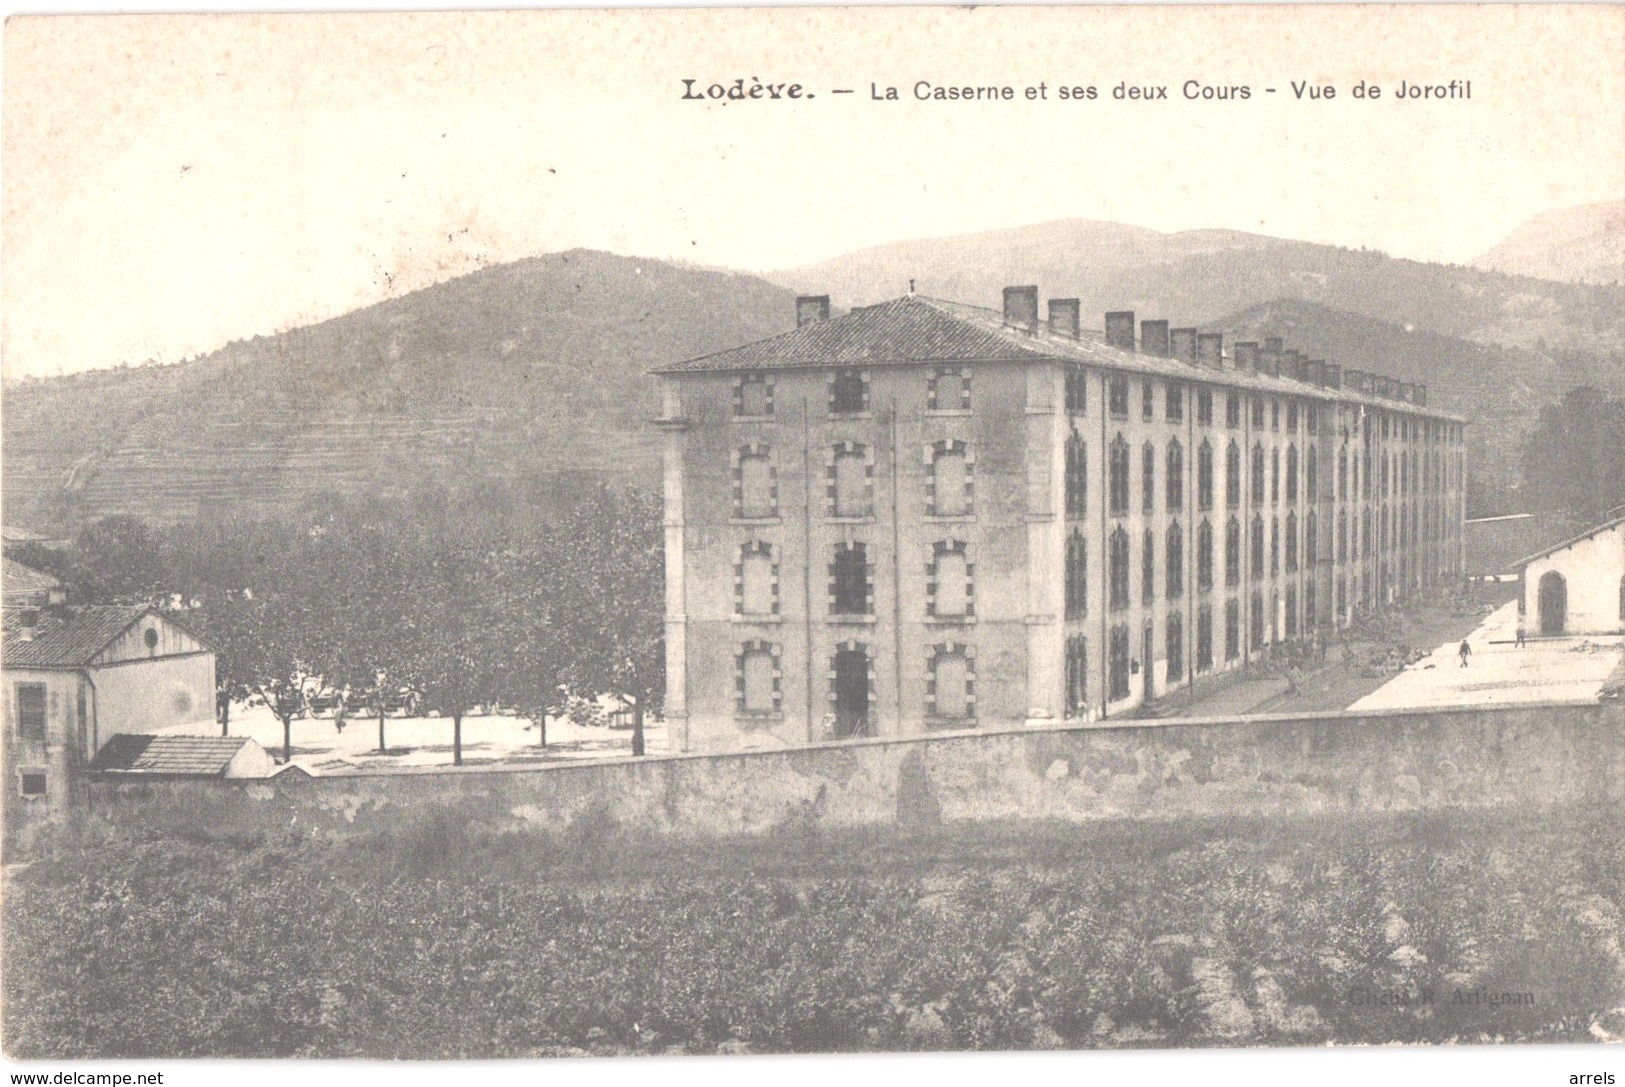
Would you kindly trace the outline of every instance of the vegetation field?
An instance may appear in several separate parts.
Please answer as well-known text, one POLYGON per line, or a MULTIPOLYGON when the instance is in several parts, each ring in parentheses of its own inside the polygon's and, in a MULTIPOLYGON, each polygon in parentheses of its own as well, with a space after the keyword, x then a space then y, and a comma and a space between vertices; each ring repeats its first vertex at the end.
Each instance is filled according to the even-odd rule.
POLYGON ((1619 813, 1564 811, 1250 821, 953 827, 925 833, 789 831, 761 838, 706 842, 636 839, 607 822, 545 837, 476 835, 448 818, 405 825, 385 838, 325 844, 298 838, 77 843, 9 873, 4 904, 4 1043, 11 1057, 391 1056, 428 1058, 694 1052, 1594 1040, 1625 1034, 1619 813))

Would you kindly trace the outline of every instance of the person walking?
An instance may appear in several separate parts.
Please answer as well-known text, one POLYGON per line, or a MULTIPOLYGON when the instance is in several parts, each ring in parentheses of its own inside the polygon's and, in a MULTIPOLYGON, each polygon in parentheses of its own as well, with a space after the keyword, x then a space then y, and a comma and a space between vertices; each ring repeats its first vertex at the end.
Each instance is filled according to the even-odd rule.
POLYGON ((1525 647, 1525 624, 1520 620, 1516 629, 1515 644, 1515 648, 1521 648, 1525 647))
POLYGON ((1459 649, 1459 654, 1462 668, 1468 667, 1468 659, 1472 652, 1472 650, 1468 640, 1464 639, 1459 649))

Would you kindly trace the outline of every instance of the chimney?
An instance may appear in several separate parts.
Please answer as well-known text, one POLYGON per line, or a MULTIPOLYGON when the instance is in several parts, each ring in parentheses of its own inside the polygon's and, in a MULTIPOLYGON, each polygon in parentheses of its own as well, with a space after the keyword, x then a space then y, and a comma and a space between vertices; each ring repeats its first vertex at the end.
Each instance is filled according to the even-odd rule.
POLYGON ((1300 365, 1303 358, 1297 350, 1284 350, 1282 354, 1281 371, 1282 376, 1300 380, 1300 365))
POLYGON ((828 294, 819 296, 799 296, 796 300, 796 310, 797 328, 830 319, 830 300, 828 294))
POLYGON ((1250 372, 1256 372, 1259 364, 1259 344, 1255 341, 1237 342, 1234 349, 1235 365, 1238 370, 1250 372))
POLYGON ((1038 328, 1038 289, 1035 285, 1005 287, 1003 293, 1003 320, 1006 327, 1017 328, 1030 333, 1036 332, 1038 328))
POLYGON ((1141 322, 1141 348, 1144 353, 1168 358, 1170 351, 1169 322, 1165 320, 1146 320, 1141 322))
POLYGON ((1312 359, 1306 363, 1306 370, 1307 380, 1313 384, 1324 387, 1327 382, 1326 364, 1324 360, 1312 359))
POLYGON ((1274 352, 1278 354, 1283 350, 1283 340, 1279 337, 1266 337, 1263 343, 1263 350, 1267 352, 1274 352))
POLYGON ((1105 314, 1105 338, 1108 346, 1131 352, 1135 349, 1135 315, 1133 311, 1112 311, 1105 314))
POLYGON ((1259 360, 1258 373, 1278 377, 1280 370, 1280 363, 1279 338, 1266 339, 1263 349, 1259 352, 1259 360))
POLYGON ((1065 299, 1050 299, 1048 303, 1049 329, 1051 334, 1074 340, 1080 338, 1080 301, 1075 297, 1065 299))
POLYGON ((31 643, 36 637, 38 622, 38 612, 33 609, 25 609, 18 612, 18 640, 31 643))
POLYGON ((1427 385, 1424 383, 1419 383, 1414 386, 1415 395, 1413 399, 1418 406, 1426 407, 1428 402, 1427 397, 1427 385))
POLYGON ((1197 332, 1195 328, 1178 328, 1171 331, 1171 351, 1172 357, 1193 366, 1197 364, 1197 332))
POLYGON ((1339 389, 1343 386, 1341 365, 1334 363, 1325 363, 1325 383, 1328 388, 1339 389))
POLYGON ((1198 365, 1214 369, 1222 369, 1222 348, 1223 334, 1215 331, 1210 333, 1200 333, 1197 338, 1197 345, 1198 365))

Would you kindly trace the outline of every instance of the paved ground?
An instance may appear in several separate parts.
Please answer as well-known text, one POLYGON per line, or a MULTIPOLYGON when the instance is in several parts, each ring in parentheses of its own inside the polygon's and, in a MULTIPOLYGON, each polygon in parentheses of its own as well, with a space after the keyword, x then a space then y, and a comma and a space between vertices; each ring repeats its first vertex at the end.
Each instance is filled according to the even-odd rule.
MULTIPOLYGON (((453 726, 450 718, 387 718, 385 724, 386 753, 379 753, 377 719, 350 720, 341 733, 332 719, 303 719, 292 722, 292 762, 320 775, 453 765, 453 726)), ((547 748, 538 747, 539 732, 526 720, 496 715, 465 717, 461 726, 464 766, 526 765, 570 759, 623 757, 631 754, 631 730, 579 726, 566 719, 549 719, 547 748)), ((230 734, 251 737, 280 760, 283 741, 282 724, 265 708, 235 705, 231 713, 230 734)), ((646 725, 646 751, 653 754, 666 751, 664 724, 652 721, 646 725)), ((218 734, 218 730, 179 727, 165 730, 169 734, 218 734)))
POLYGON ((1594 700, 1625 654, 1625 639, 1618 635, 1527 640, 1524 648, 1515 647, 1517 616, 1515 601, 1496 610, 1467 638, 1472 649, 1468 667, 1462 669, 1458 656, 1459 638, 1446 642, 1375 691, 1353 703, 1349 709, 1360 710, 1453 705, 1594 700))

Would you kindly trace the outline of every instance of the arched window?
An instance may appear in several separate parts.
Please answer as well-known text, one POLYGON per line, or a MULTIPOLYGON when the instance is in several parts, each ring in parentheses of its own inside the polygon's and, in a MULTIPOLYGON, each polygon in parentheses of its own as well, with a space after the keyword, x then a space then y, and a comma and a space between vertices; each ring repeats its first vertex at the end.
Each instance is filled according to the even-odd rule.
POLYGON ((963 441, 944 441, 934 444, 931 465, 931 490, 928 503, 928 512, 937 516, 953 517, 966 516, 970 513, 972 486, 968 448, 963 441))
POLYGON ((1074 529, 1067 538, 1065 577, 1065 614, 1067 619, 1078 619, 1087 615, 1087 549, 1085 540, 1080 530, 1074 529))
POLYGON ((1143 534, 1142 543, 1142 604, 1151 604, 1155 598, 1155 533, 1150 529, 1146 529, 1143 534))
POLYGON ((1227 587, 1235 588, 1239 584, 1242 561, 1241 557, 1242 547, 1240 522, 1233 514, 1226 525, 1225 564, 1225 582, 1227 587))
POLYGON ((927 572, 928 610, 931 615, 947 618, 970 616, 973 612, 973 590, 971 565, 968 560, 968 549, 964 542, 951 540, 936 543, 933 548, 933 558, 927 572))
POLYGON ((1254 579, 1262 578, 1264 574, 1265 544, 1264 524, 1261 515, 1255 513, 1251 528, 1251 574, 1254 579))
POLYGON ((1065 505, 1066 515, 1071 518, 1083 517, 1086 511, 1087 489, 1087 459, 1086 444, 1077 432, 1073 431, 1066 443, 1065 482, 1065 505))
POLYGON ((1348 496, 1348 452, 1346 448, 1339 450, 1338 459, 1338 465, 1337 496, 1338 500, 1346 500, 1348 496))
POLYGON ((1129 446, 1120 433, 1111 444, 1109 454, 1109 498, 1110 512, 1114 515, 1122 515, 1127 513, 1129 506, 1129 446))
POLYGON ((1289 573, 1297 572, 1298 564, 1297 529, 1297 521, 1295 513, 1289 512, 1286 519, 1285 552, 1285 570, 1289 573))
POLYGON ((1119 527, 1112 534, 1109 541, 1109 607, 1113 610, 1120 610, 1126 608, 1129 602, 1129 539, 1126 531, 1119 527))
POLYGON ((1111 628, 1110 634, 1108 668, 1109 688, 1108 698, 1114 701, 1127 697, 1130 692, 1129 667, 1130 653, 1130 644, 1129 631, 1127 625, 1119 624, 1111 628))
POLYGON ((765 519, 777 516, 776 473, 768 446, 763 444, 746 445, 738 452, 735 470, 735 502, 736 516, 747 519, 765 519))
POLYGON ((1272 516, 1270 524, 1270 539, 1269 570, 1271 575, 1277 574, 1279 568, 1280 546, 1279 519, 1272 516))
POLYGON ((1310 445, 1307 451, 1305 461, 1305 479, 1306 495, 1308 502, 1312 504, 1318 501, 1318 456, 1316 446, 1310 445))
POLYGON ((833 515, 839 517, 866 517, 872 514, 872 473, 865 445, 849 441, 840 443, 833 448, 830 466, 830 495, 833 515))
POLYGON ((1212 588, 1213 549, 1211 524, 1204 518, 1197 529, 1197 585, 1199 591, 1206 591, 1212 588))
POLYGON ((1165 638, 1167 665, 1167 683, 1177 683, 1182 679, 1185 668, 1184 657, 1183 624, 1182 616, 1177 612, 1170 612, 1167 617, 1165 638))
POLYGON ((1256 443, 1252 452, 1252 500, 1255 505, 1262 505, 1265 500, 1265 458, 1262 443, 1256 443))
POLYGON ((1154 507, 1155 478, 1157 469, 1157 459, 1155 447, 1149 440, 1142 446, 1142 512, 1151 513, 1154 507))
POLYGON ((743 616, 770 616, 778 613, 777 573, 770 544, 762 541, 752 541, 742 546, 736 573, 737 601, 738 613, 743 616))
POLYGON ((1242 495, 1242 478, 1240 449, 1236 441, 1231 440, 1226 451, 1226 488, 1227 508, 1234 510, 1240 508, 1242 495))
POLYGON ((1197 486, 1198 509, 1203 512, 1211 511, 1213 504, 1213 463, 1212 448, 1210 442, 1204 439, 1198 448, 1198 477, 1197 486))
POLYGON ((1171 512, 1183 509, 1183 449, 1181 444, 1176 438, 1169 442, 1167 453, 1166 480, 1166 508, 1171 512))
POLYGON ((872 590, 865 543, 837 543, 834 558, 830 568, 831 584, 830 612, 841 615, 870 614, 872 606, 872 590))
POLYGON ((1211 607, 1204 605, 1196 613, 1196 670, 1201 673, 1210 670, 1213 664, 1212 617, 1211 607))
POLYGON ((1271 448, 1271 474, 1270 501, 1274 503, 1279 502, 1280 494, 1280 452, 1279 448, 1271 448))
POLYGON ((1289 444, 1286 457, 1286 500, 1288 505, 1295 505, 1298 497, 1298 454, 1295 444, 1289 444))
POLYGON ((777 646, 765 641, 747 641, 742 646, 736 662, 736 710, 746 714, 772 714, 781 709, 780 672, 777 646))
POLYGON ((1304 559, 1306 566, 1312 568, 1318 560, 1318 514, 1312 510, 1306 516, 1305 523, 1304 546, 1304 559))
POLYGON ((927 709, 931 716, 951 721, 967 721, 975 717, 975 693, 972 657, 968 647, 953 642, 934 647, 928 684, 927 697, 931 704, 927 709))
POLYGON ((1079 717, 1087 707, 1088 673, 1087 636, 1075 635, 1066 639, 1065 658, 1067 717, 1072 718, 1079 717))
POLYGON ((1261 591, 1255 590, 1251 599, 1250 630, 1250 642, 1253 649, 1260 649, 1264 646, 1265 633, 1264 606, 1261 591))
POLYGON ((1183 594, 1183 538, 1181 526, 1176 519, 1168 528, 1166 534, 1166 594, 1169 599, 1177 599, 1183 594))
POLYGON ((931 411, 961 411, 968 412, 971 408, 971 375, 968 369, 961 367, 940 367, 935 369, 928 382, 927 409, 931 411))

